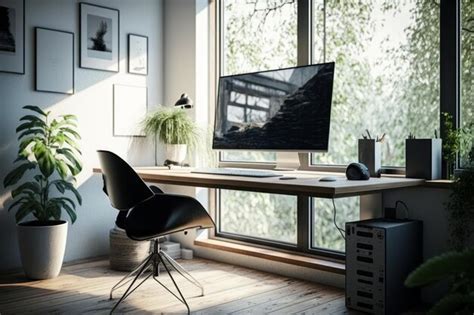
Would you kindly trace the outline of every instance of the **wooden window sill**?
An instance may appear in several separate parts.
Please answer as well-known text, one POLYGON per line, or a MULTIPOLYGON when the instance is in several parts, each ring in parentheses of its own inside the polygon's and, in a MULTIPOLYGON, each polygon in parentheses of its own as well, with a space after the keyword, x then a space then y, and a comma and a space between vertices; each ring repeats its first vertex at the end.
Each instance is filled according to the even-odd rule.
POLYGON ((334 273, 344 275, 345 273, 345 263, 337 262, 311 257, 298 255, 247 245, 224 241, 217 239, 199 239, 194 241, 194 245, 219 250, 245 255, 249 256, 256 257, 298 266, 334 273))

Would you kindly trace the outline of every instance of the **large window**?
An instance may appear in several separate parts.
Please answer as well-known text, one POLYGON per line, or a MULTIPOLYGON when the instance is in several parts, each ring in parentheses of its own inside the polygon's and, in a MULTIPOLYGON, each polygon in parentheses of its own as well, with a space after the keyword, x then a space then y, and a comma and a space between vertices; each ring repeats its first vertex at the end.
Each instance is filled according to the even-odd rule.
MULTIPOLYGON (((405 138, 411 133, 419 138, 432 137, 440 131, 440 109, 460 105, 461 113, 460 124, 466 126, 474 121, 473 33, 474 27, 472 0, 406 0, 402 1, 384 0, 224 0, 220 2, 220 75, 227 75, 293 66, 305 59, 314 63, 336 61, 329 153, 311 154, 310 167, 317 169, 324 166, 343 166, 357 159, 357 141, 367 129, 373 135, 385 135, 382 156, 383 166, 403 171, 405 138), (451 10, 454 1, 462 1, 461 62, 461 104, 444 104, 440 96, 443 91, 451 91, 456 84, 441 78, 447 65, 457 68, 454 60, 442 60, 441 23, 456 18, 456 10, 451 10), (306 20, 304 15, 312 17, 307 29, 296 21, 306 20), (306 47, 311 47, 308 58, 300 56, 308 55, 306 47), (312 34, 311 40, 305 39, 305 34, 312 34), (303 9, 297 7, 303 3, 303 9)), ((218 200, 218 232, 223 236, 261 243, 284 245, 306 252, 319 253, 330 251, 344 251, 344 241, 334 224, 334 212, 332 200, 306 198, 307 201, 290 196, 238 191, 220 190, 218 200), (298 217, 303 214, 309 221, 302 223, 298 217)), ((221 162, 238 164, 248 162, 264 165, 275 162, 276 154, 272 152, 223 151, 220 155, 221 162)), ((358 220, 361 199, 353 197, 334 200, 337 211, 336 223, 342 228, 347 221, 358 220)), ((242 104, 233 115, 249 115, 248 101, 239 100, 242 104)))
POLYGON ((387 166, 404 166, 405 139, 410 132, 421 138, 432 137, 436 128, 439 132, 439 72, 439 4, 435 1, 409 0, 405 1, 381 0, 358 0, 332 1, 314 0, 313 5, 313 62, 335 61, 336 65, 329 148, 328 154, 314 154, 313 163, 346 165, 357 160, 357 141, 367 128, 372 135, 386 133, 385 140, 383 144, 382 163, 387 166))

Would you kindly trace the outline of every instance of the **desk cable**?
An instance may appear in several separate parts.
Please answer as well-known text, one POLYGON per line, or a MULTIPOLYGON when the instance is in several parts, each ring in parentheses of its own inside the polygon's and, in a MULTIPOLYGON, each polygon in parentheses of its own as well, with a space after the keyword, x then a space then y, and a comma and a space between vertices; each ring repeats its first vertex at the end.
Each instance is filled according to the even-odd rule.
POLYGON ((333 210, 333 222, 335 226, 338 230, 341 235, 341 236, 345 241, 345 230, 339 227, 336 221, 337 209, 336 207, 334 198, 332 198, 333 210))

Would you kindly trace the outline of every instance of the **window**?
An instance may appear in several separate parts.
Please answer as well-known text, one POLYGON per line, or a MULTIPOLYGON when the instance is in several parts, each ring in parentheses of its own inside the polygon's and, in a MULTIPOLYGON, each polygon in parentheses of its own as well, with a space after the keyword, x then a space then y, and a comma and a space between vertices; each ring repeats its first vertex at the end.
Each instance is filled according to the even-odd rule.
POLYGON ((221 204, 220 202, 219 232, 222 233, 253 237, 292 244, 296 244, 297 240, 296 218, 297 198, 293 196, 230 190, 220 190, 221 204))
MULTIPOLYGON (((223 0, 222 5, 222 26, 221 30, 222 50, 221 75, 227 75, 296 66, 297 54, 297 36, 296 19, 297 10, 296 1, 278 0, 264 1, 250 0, 246 1, 238 0, 223 0)), ((221 154, 222 161, 257 162, 271 162, 276 160, 276 154, 271 152, 226 151, 221 154)), ((235 109, 234 114, 241 115, 250 114, 259 115, 263 113, 253 111, 249 108, 240 107, 235 109)), ((246 100, 251 102, 256 100, 246 100)))
MULTIPOLYGON (((305 54, 304 47, 311 46, 311 62, 336 61, 336 66, 329 150, 327 154, 311 154, 311 164, 316 169, 325 165, 345 165, 357 159, 357 140, 368 129, 372 135, 387 133, 383 144, 382 161, 386 168, 404 166, 405 140, 410 132, 420 138, 431 137, 440 130, 440 111, 461 112, 460 124, 466 126, 474 122, 474 77, 472 54, 473 49, 474 11, 472 0, 410 0, 402 1, 380 0, 349 0, 345 1, 323 0, 224 0, 220 2, 220 74, 225 75, 294 66, 305 54), (460 90, 446 69, 457 69, 457 60, 449 60, 447 51, 446 38, 453 38, 453 29, 449 21, 456 21, 456 7, 462 3, 461 57, 460 90), (305 25, 297 25, 298 18, 310 14, 312 18, 307 30, 305 25), (451 102, 454 89, 461 97, 461 104, 451 102), (312 33, 311 44, 301 34, 312 33), (450 29, 447 33, 440 26, 444 23, 450 29)), ((344 240, 334 226, 333 200, 327 200, 249 192, 221 190, 219 195, 218 232, 223 236, 311 253, 344 252, 344 240), (308 217, 308 223, 297 219, 308 217)), ((234 106, 228 114, 229 120, 242 121, 249 117, 265 117, 267 100, 259 98, 246 98, 237 93, 231 96, 234 106)), ((262 165, 275 162, 276 156, 273 152, 226 151, 221 153, 220 160, 229 163, 252 162, 262 165)), ((337 210, 336 223, 343 229, 345 222, 359 219, 360 197, 335 199, 337 210)))
MULTIPOLYGON (((463 0, 461 4, 461 83, 461 127, 468 128, 474 131, 474 2, 470 0, 463 0)), ((463 160, 465 160, 467 156, 462 156, 463 160)))
POLYGON ((440 110, 439 91, 439 5, 434 1, 407 0, 399 2, 374 0, 370 1, 349 0, 345 1, 330 1, 314 0, 313 5, 313 62, 336 61, 331 121, 330 145, 328 154, 313 154, 313 163, 346 165, 351 162, 357 160, 357 141, 367 128, 372 135, 386 133, 382 155, 382 164, 388 166, 404 166, 405 139, 411 131, 419 138, 432 137, 436 128, 439 132, 439 114, 440 110))

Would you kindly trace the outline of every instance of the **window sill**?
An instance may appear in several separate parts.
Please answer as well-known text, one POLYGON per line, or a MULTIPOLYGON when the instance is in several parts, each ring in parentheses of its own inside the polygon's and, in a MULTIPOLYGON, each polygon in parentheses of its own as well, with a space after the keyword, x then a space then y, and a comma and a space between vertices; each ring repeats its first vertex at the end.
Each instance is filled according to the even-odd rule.
POLYGON ((341 262, 336 262, 317 258, 298 255, 247 245, 234 243, 213 238, 214 239, 199 239, 194 241, 194 245, 203 247, 235 253, 270 260, 303 267, 324 271, 344 275, 345 273, 345 264, 341 262))

